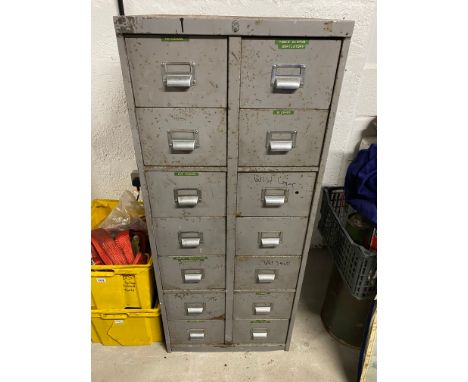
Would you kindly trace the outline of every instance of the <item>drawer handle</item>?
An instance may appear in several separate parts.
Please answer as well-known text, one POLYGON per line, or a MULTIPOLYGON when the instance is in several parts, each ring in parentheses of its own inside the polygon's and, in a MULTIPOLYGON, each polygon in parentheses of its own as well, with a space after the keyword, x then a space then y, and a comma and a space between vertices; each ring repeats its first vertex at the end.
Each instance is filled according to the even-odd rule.
POLYGON ((182 208, 192 208, 196 206, 201 200, 201 191, 197 189, 175 189, 174 192, 175 201, 177 205, 177 207, 182 208))
POLYGON ((295 147, 297 131, 271 131, 267 133, 267 148, 270 153, 286 153, 290 151, 295 147))
POLYGON ((179 151, 190 152, 195 150, 196 145, 196 141, 197 140, 194 139, 190 140, 172 140, 170 147, 171 147, 173 151, 179 151))
POLYGON ((274 273, 258 273, 257 276, 258 283, 270 283, 274 281, 276 277, 276 274, 274 273))
POLYGON ((187 314, 190 315, 195 315, 202 314, 204 310, 204 307, 202 306, 198 306, 200 307, 187 307, 187 314))
POLYGON ((170 62, 166 63, 161 63, 162 69, 162 78, 164 85, 168 88, 179 88, 186 89, 196 84, 195 77, 195 63, 191 62, 170 62), (184 71, 180 71, 180 65, 188 68, 184 71), (170 67, 179 67, 179 70, 171 70, 170 67))
POLYGON ((294 91, 304 86, 305 69, 305 65, 301 64, 274 64, 272 67, 271 84, 275 90, 279 90, 294 91), (278 69, 299 69, 299 74, 278 74, 278 69))
POLYGON ((262 237, 260 240, 262 249, 263 248, 273 248, 278 247, 281 241, 280 237, 262 237))
POLYGON ((189 339, 192 340, 202 340, 205 338, 205 334, 204 330, 190 330, 189 333, 189 339))
POLYGON ((257 315, 267 314, 271 313, 271 306, 255 306, 254 308, 256 316, 257 315))
POLYGON ((268 331, 264 329, 257 329, 252 331, 252 339, 255 340, 262 340, 267 339, 268 335, 268 331))
POLYGON ((183 277, 184 275, 184 283, 199 283, 202 279, 203 275, 202 275, 201 271, 185 271, 183 277))
POLYGON ((175 130, 168 132, 168 143, 170 148, 172 152, 190 153, 200 146, 199 143, 199 137, 198 130, 175 130))
POLYGON ((286 196, 284 195, 265 195, 264 198, 264 202, 266 207, 279 207, 285 204, 286 198, 286 196))
POLYGON ((199 237, 195 238, 197 237, 190 238, 186 237, 188 238, 181 238, 180 240, 180 244, 182 248, 195 248, 199 247, 201 240, 201 238, 199 237))

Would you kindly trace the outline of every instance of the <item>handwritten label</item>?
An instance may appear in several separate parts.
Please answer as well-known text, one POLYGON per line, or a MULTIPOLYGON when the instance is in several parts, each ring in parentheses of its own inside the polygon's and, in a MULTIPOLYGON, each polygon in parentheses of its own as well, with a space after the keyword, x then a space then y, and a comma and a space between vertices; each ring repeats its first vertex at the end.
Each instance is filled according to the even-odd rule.
POLYGON ((99 283, 106 283, 106 278, 96 278, 96 282, 99 283))
POLYGON ((117 324, 121 324, 125 321, 123 320, 119 319, 121 320, 114 320, 114 323, 117 324))
POLYGON ((176 260, 180 262, 200 261, 204 261, 209 257, 205 256, 178 256, 176 257, 172 257, 173 260, 176 260))

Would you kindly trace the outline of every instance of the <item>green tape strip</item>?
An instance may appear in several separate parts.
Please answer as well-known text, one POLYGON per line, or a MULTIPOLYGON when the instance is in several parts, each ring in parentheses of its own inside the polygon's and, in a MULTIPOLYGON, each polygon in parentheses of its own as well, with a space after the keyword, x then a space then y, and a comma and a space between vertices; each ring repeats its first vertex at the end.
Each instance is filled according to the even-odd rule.
POLYGON ((177 176, 197 176, 200 174, 197 172, 174 172, 174 175, 177 176))
POLYGON ((256 292, 256 295, 267 295, 271 294, 271 292, 256 292))
POLYGON ((271 323, 271 321, 267 320, 257 320, 253 321, 250 321, 250 323, 271 323))
POLYGON ((178 256, 176 257, 172 257, 173 260, 176 260, 180 262, 183 261, 187 262, 194 261, 204 261, 209 257, 205 256, 178 256))
POLYGON ((294 114, 294 110, 288 109, 274 109, 273 111, 273 115, 292 115, 294 114))
POLYGON ((277 45, 278 49, 305 49, 305 47, 309 44, 309 40, 290 40, 283 39, 279 40, 275 40, 275 44, 277 45))
POLYGON ((161 38, 161 41, 168 42, 188 41, 189 41, 189 38, 183 37, 163 37, 165 38, 161 38))

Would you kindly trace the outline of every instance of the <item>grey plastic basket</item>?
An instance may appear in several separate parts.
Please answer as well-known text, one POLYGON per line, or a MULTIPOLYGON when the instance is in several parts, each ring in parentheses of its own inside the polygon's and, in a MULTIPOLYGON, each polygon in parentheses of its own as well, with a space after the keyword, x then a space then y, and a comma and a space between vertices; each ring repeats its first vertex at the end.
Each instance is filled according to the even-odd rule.
POLYGON ((362 246, 355 243, 349 235, 345 228, 348 217, 351 213, 356 211, 346 203, 345 198, 344 189, 335 187, 324 187, 321 208, 321 218, 319 224, 319 230, 323 237, 326 244, 333 255, 335 264, 345 283, 354 297, 358 299, 362 299, 371 298, 375 296, 377 289, 377 253, 366 249, 362 246))

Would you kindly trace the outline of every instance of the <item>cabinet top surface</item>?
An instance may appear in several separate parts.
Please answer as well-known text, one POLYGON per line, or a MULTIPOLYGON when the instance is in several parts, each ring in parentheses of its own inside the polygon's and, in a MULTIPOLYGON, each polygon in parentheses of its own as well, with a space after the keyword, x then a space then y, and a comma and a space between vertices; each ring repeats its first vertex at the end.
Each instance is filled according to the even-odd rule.
POLYGON ((309 38, 313 37, 350 38, 354 27, 354 21, 348 20, 333 20, 310 18, 257 17, 217 16, 157 15, 139 15, 137 16, 114 16, 114 22, 117 35, 147 34, 180 35, 209 35, 232 36, 249 36, 302 37, 309 38))

